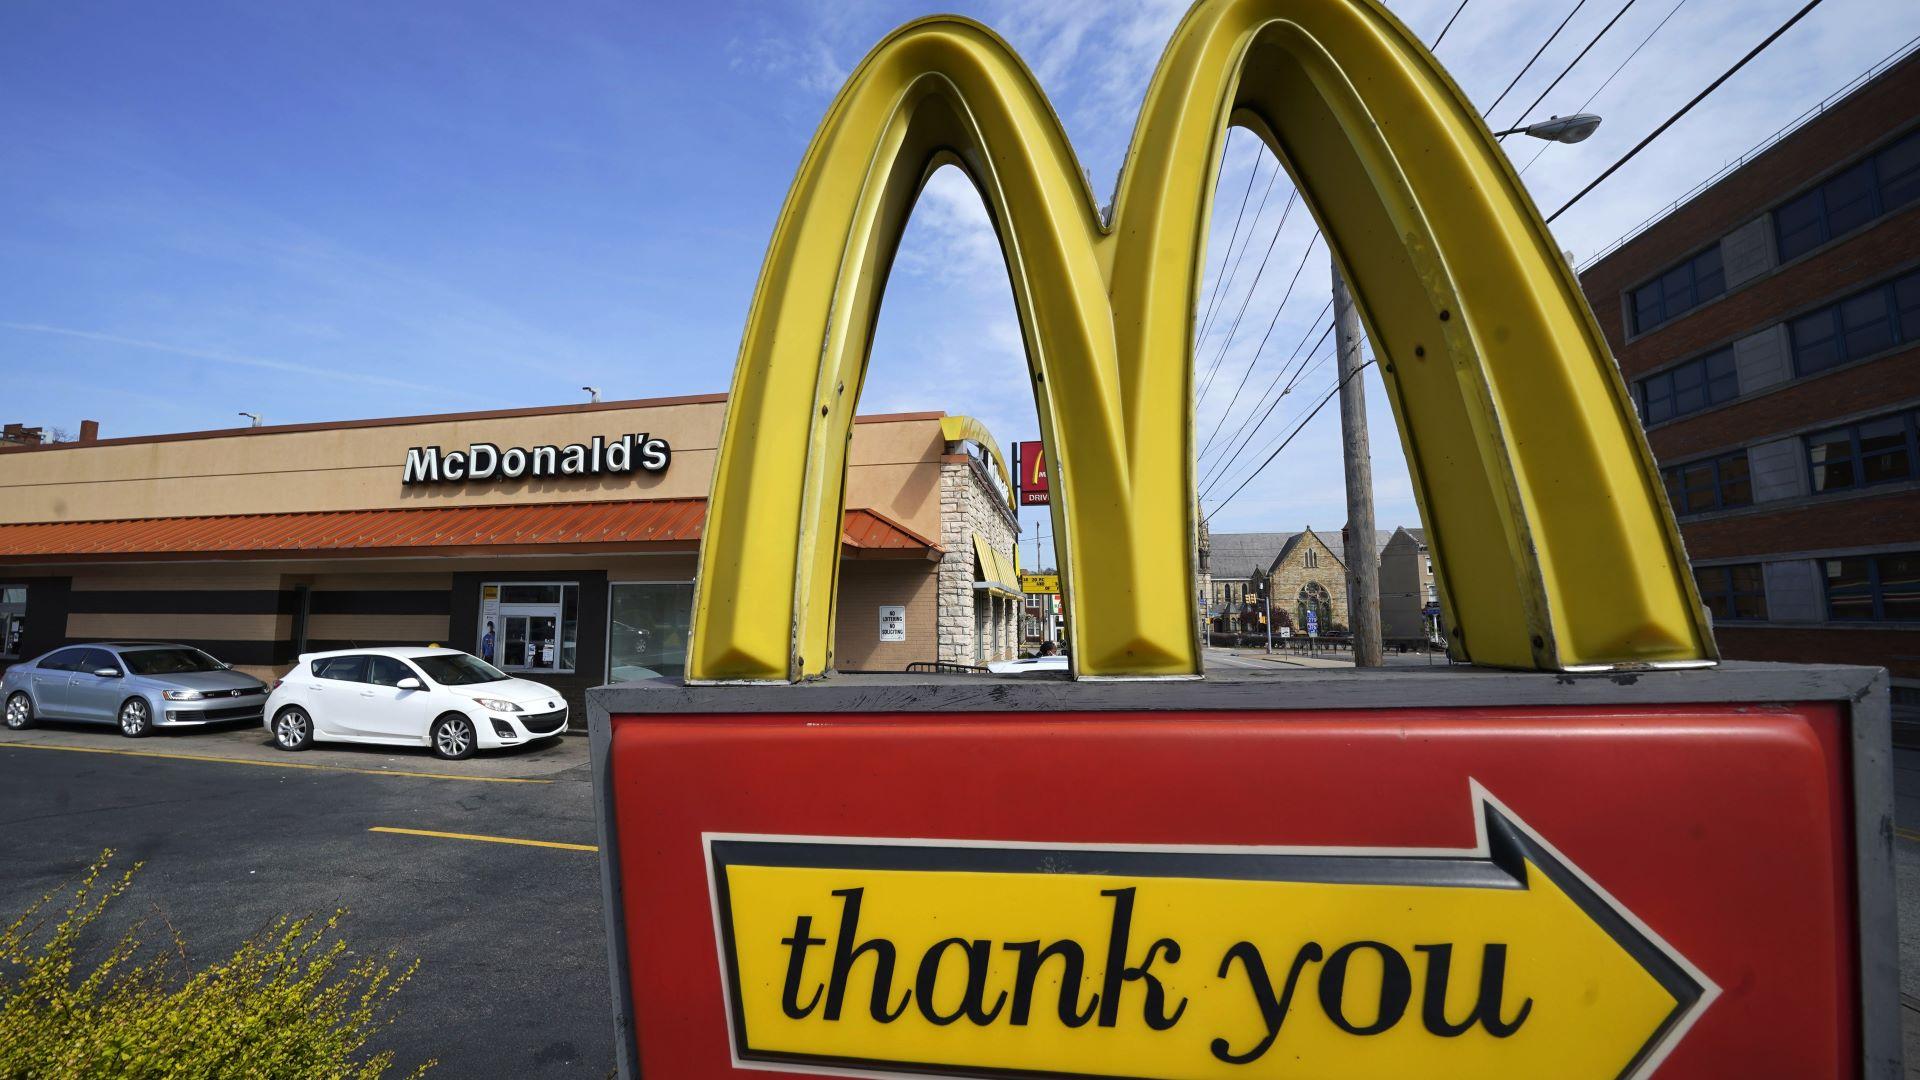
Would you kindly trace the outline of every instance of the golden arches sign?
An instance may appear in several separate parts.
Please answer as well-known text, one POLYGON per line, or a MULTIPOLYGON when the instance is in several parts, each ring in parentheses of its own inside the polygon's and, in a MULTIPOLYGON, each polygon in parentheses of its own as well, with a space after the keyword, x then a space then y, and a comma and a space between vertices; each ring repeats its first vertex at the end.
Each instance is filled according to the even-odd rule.
POLYGON ((1059 122, 1028 69, 992 30, 946 15, 906 24, 878 44, 847 80, 810 145, 776 226, 745 329, 715 472, 699 572, 689 677, 696 680, 795 680, 829 670, 847 447, 884 283, 915 198, 934 169, 956 163, 974 180, 1000 235, 1028 355, 1053 490, 1055 536, 1081 676, 1179 676, 1198 674, 1191 351, 1213 187, 1228 124, 1253 130, 1289 169, 1354 292, 1391 397, 1450 613, 1455 654, 1494 666, 1555 670, 1707 661, 1714 650, 1676 531, 1621 380, 1571 271, 1480 117, 1421 44, 1375 0, 1200 0, 1177 27, 1146 94, 1110 219, 1104 221, 1059 122))

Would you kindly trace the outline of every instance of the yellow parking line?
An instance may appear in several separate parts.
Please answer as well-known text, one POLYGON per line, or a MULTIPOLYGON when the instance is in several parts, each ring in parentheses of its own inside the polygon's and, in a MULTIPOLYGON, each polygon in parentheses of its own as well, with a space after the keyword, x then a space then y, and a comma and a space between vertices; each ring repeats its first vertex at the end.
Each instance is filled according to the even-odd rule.
POLYGON ((1894 830, 1897 836, 1909 840, 1920 841, 1920 833, 1912 830, 1896 827, 1894 830))
POLYGON ((495 777, 363 768, 288 761, 246 759, 140 750, 68 746, 39 743, 0 741, 0 748, 20 748, 50 750, 256 766, 273 768, 330 771, 389 777, 401 777, 482 782, 545 784, 553 782, 547 779, 495 777))
POLYGON ((538 847, 587 852, 598 852, 598 847, 594 845, 472 834, 391 827, 370 827, 370 832, 462 840, 538 847))

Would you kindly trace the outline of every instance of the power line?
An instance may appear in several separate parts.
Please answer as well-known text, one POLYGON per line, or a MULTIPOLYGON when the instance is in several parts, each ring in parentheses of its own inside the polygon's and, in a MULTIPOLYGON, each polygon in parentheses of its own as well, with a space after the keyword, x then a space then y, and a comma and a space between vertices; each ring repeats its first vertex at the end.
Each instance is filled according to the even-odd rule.
MULTIPOLYGON (((1228 242, 1223 252, 1220 266, 1215 274, 1203 321, 1203 327, 1210 325, 1219 296, 1228 261, 1231 257, 1253 184, 1257 178, 1261 158, 1256 154, 1243 195, 1228 242)), ((1229 128, 1226 148, 1221 158, 1224 163, 1230 150, 1233 137, 1237 132, 1238 128, 1229 128)))
MULTIPOLYGON (((1253 228, 1258 222, 1270 195, 1272 187, 1281 170, 1278 160, 1263 192, 1262 199, 1256 208, 1254 217, 1248 226, 1247 238, 1224 280, 1219 294, 1223 298, 1229 293, 1240 266, 1253 240, 1253 228)), ((1214 312, 1210 312, 1195 339, 1195 348, 1204 340, 1212 325, 1218 308, 1214 312)), ((1255 163, 1250 175, 1250 187, 1253 179, 1257 174, 1262 157, 1256 154, 1255 163)))
POLYGON ((1204 400, 1241 323, 1275 247, 1281 231, 1299 194, 1297 187, 1289 195, 1288 200, 1258 267, 1233 321, 1229 326, 1228 331, 1195 404, 1196 410, 1204 400))
MULTIPOLYGON (((1235 470, 1230 466, 1215 474, 1202 492, 1203 499, 1222 484, 1226 483, 1235 470)), ((1316 370, 1334 356, 1334 350, 1319 354, 1310 365, 1303 370, 1302 375, 1308 374, 1316 370)), ((1261 453, 1270 452, 1275 446, 1284 441, 1285 435, 1273 442, 1262 448, 1261 453)), ((1303 409, 1301 413, 1295 413, 1280 425, 1285 428, 1287 424, 1300 418, 1307 411, 1303 409)), ((1278 403, 1277 399, 1269 408, 1269 414, 1278 403)), ((1262 427, 1266 417, 1262 416, 1262 427)), ((1316 352, 1319 344, 1316 344, 1316 352)), ((1250 435, 1248 441, 1252 440, 1250 435)))
POLYGON ((1285 292, 1277 305, 1269 325, 1251 356, 1241 379, 1200 451, 1200 455, 1204 456, 1223 426, 1246 383, 1289 300, 1299 280, 1300 275, 1320 236, 1317 228, 1307 245, 1285 292))
MULTIPOLYGON (((1660 21, 1627 55, 1608 76, 1582 103, 1574 112, 1584 112, 1592 103, 1642 50, 1667 24, 1688 0, 1679 0, 1660 21)), ((1519 171, 1522 176, 1554 143, 1544 143, 1519 171)))
POLYGON ((1576 0, 1574 7, 1529 60, 1494 102, 1483 111, 1483 115, 1490 116, 1528 71, 1582 7, 1587 0, 1576 0))
MULTIPOLYGON (((1518 127, 1544 100, 1631 8, 1638 0, 1626 0, 1622 7, 1548 85, 1535 100, 1519 113, 1511 127, 1518 127)), ((1497 137, 1502 139, 1507 136, 1503 134, 1497 137)))
POLYGON ((1428 48, 1430 52, 1436 50, 1470 0, 1461 0, 1461 2, 1450 17, 1440 33, 1428 48))
POLYGON ((1275 459, 1298 434, 1339 391, 1349 381, 1375 363, 1375 358, 1370 358, 1338 381, 1335 385, 1281 443, 1229 496, 1216 506, 1214 511, 1203 518, 1203 523, 1209 521, 1222 510, 1275 459))
POLYGON ((1545 220, 1550 223, 1596 188, 1687 114, 1698 104, 1790 29, 1824 0, 1810 0, 1806 4, 1732 66, 1570 199, 1545 220))
MULTIPOLYGON (((1327 322, 1318 339, 1303 357, 1300 352, 1330 309, 1332 303, 1330 299, 1279 373, 1275 373, 1275 383, 1297 356, 1300 364, 1279 394, 1273 397, 1257 421, 1252 421, 1254 413, 1250 412, 1228 442, 1233 448, 1216 460, 1201 477, 1205 492, 1210 492, 1224 476, 1231 473, 1240 455, 1255 437, 1283 398, 1291 393, 1308 371, 1317 366, 1312 360, 1332 332, 1332 322, 1327 322), (1252 420, 1251 430, 1246 426, 1252 420)), ((1271 382, 1259 400, 1266 401, 1273 388, 1271 382)))
MULTIPOLYGON (((1309 328, 1276 372, 1273 378, 1257 399, 1254 407, 1227 440, 1227 445, 1233 446, 1233 450, 1227 451, 1223 459, 1217 459, 1214 466, 1204 471, 1203 481, 1219 468, 1223 461, 1230 462, 1252 437, 1251 433, 1243 441, 1242 436, 1261 403, 1265 403, 1289 368, 1293 367, 1295 359, 1301 361, 1300 366, 1288 380, 1286 386, 1280 390, 1280 397, 1284 397, 1293 390, 1312 355, 1311 351, 1303 358, 1301 351, 1317 329, 1321 326, 1331 308, 1332 302, 1330 297, 1321 310, 1309 323, 1309 328)), ((1199 460, 1204 460, 1206 453, 1205 449, 1197 456, 1199 460)), ((1319 348, 1316 342, 1314 349, 1319 348)))
MULTIPOLYGON (((1217 462, 1221 467, 1207 483, 1202 493, 1203 498, 1228 480, 1235 470, 1235 464, 1238 460, 1239 449, 1234 454, 1223 462, 1217 462)), ((1296 379, 1304 376, 1308 373, 1317 369, 1334 355, 1334 349, 1322 354, 1318 351, 1332 333, 1333 328, 1331 321, 1314 348, 1314 353, 1319 353, 1316 358, 1310 354, 1311 364, 1304 364, 1296 379)), ((1261 420, 1242 442, 1240 449, 1244 449, 1279 404, 1281 398, 1276 398, 1268 407, 1266 414, 1262 415, 1261 420)), ((1271 446, 1264 449, 1271 450, 1271 446)), ((1298 418, 1297 412, 1294 418, 1298 418)))

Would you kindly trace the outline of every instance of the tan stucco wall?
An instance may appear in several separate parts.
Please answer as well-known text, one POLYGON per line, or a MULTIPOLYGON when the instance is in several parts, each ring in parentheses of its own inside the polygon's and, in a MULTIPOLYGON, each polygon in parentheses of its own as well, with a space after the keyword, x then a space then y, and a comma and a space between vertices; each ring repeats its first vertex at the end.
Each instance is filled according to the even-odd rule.
MULTIPOLYGON (((306 430, 247 429, 204 437, 119 442, 0 453, 0 523, 95 520, 436 506, 707 497, 725 403, 711 402, 588 408, 521 416, 451 419, 306 430), (502 447, 584 442, 596 435, 612 438, 645 432, 672 445, 672 465, 662 474, 403 486, 400 481, 408 448, 433 444, 450 450, 485 441, 502 447)), ((850 454, 847 506, 874 509, 925 536, 939 535, 938 462, 942 447, 938 417, 856 423, 850 454)))
POLYGON ((844 671, 903 671, 909 663, 937 660, 938 598, 938 565, 930 560, 844 560, 839 571, 834 660, 836 669, 844 671), (879 606, 902 605, 906 608, 906 641, 881 643, 879 639, 879 606))

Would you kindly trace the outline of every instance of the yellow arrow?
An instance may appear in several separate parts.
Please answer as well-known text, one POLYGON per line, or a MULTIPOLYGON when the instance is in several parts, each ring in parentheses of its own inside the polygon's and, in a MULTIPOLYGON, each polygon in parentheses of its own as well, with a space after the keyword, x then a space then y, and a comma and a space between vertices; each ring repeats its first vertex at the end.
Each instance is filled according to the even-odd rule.
POLYGON ((1471 850, 1093 846, 720 835, 707 837, 735 1057, 854 1076, 929 1071, 952 1076, 1137 1077, 1618 1077, 1650 1074, 1719 991, 1714 984, 1476 784, 1473 793, 1478 842, 1471 850))

